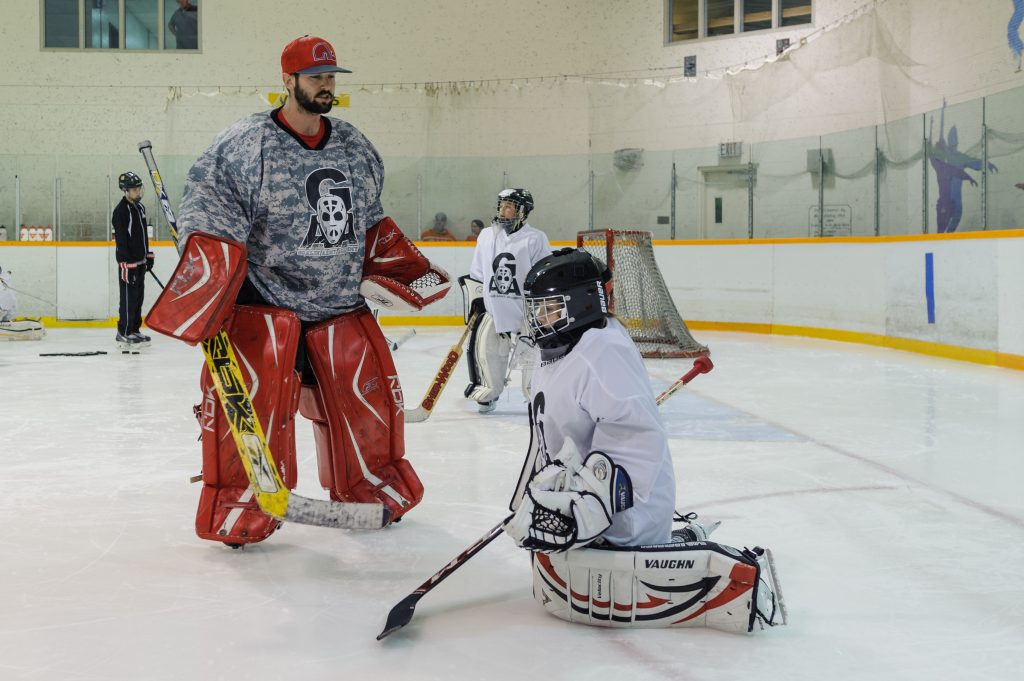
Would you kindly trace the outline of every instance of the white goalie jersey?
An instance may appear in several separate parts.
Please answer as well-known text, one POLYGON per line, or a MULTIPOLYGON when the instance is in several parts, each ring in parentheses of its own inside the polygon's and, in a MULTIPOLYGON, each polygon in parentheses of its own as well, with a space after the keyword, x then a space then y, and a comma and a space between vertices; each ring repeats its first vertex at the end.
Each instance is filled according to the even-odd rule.
POLYGON ((613 515, 611 526, 601 535, 605 540, 620 546, 657 544, 669 542, 675 505, 675 478, 665 430, 643 362, 627 332, 617 320, 609 319, 605 327, 586 331, 574 349, 562 358, 538 368, 533 379, 534 442, 539 449, 537 470, 547 464, 563 447, 567 439, 571 439, 580 453, 601 451, 627 472, 633 487, 633 507, 613 515))
POLYGON ((522 228, 510 235, 503 230, 493 225, 483 230, 479 236, 470 269, 470 277, 483 283, 483 294, 485 309, 493 318, 496 333, 519 332, 523 318, 523 285, 527 274, 533 265, 551 252, 546 234, 525 223, 522 228))

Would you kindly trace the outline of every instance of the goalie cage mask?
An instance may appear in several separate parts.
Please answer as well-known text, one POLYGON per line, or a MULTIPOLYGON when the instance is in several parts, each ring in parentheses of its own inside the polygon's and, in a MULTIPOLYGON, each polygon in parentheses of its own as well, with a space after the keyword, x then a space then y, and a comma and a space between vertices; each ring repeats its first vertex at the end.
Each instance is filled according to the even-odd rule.
POLYGON ((534 207, 532 195, 528 190, 520 188, 503 189, 498 195, 494 222, 502 228, 508 234, 512 234, 520 230, 534 207), (512 203, 516 209, 516 215, 510 218, 504 218, 500 216, 501 203, 506 201, 512 203))
POLYGON ((542 351, 543 360, 550 361, 564 355, 576 344, 587 329, 602 325, 608 314, 608 300, 605 285, 612 277, 603 263, 584 251, 565 247, 538 261, 525 278, 525 299, 526 317, 531 336, 542 351))

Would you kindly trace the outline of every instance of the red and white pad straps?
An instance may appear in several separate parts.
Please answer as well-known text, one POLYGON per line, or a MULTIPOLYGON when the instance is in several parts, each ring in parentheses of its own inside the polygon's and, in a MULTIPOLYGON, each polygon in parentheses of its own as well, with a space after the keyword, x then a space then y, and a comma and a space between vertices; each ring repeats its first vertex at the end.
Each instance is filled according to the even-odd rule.
POLYGON ((187 238, 181 257, 173 275, 146 318, 147 327, 194 345, 218 333, 231 313, 234 302, 246 275, 246 248, 242 243, 200 232, 192 232, 187 238))

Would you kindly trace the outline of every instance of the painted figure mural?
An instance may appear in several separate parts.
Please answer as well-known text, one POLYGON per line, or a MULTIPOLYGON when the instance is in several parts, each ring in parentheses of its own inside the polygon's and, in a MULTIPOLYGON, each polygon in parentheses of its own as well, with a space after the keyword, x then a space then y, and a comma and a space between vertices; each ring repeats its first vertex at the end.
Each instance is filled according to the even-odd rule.
POLYGON ((1007 34, 1009 46, 1017 60, 1017 71, 1021 70, 1022 53, 1024 53, 1024 44, 1021 37, 1021 27, 1024 20, 1024 0, 1012 0, 1014 10, 1008 23, 1007 34))
MULTIPOLYGON (((964 181, 969 182, 973 188, 979 184, 966 170, 980 171, 983 166, 983 160, 960 151, 958 145, 958 133, 956 125, 951 126, 947 138, 945 134, 944 119, 946 105, 944 101, 940 117, 940 131, 938 141, 933 144, 931 130, 929 134, 929 160, 934 170, 938 189, 938 198, 936 202, 936 224, 938 233, 955 232, 959 226, 963 211, 963 201, 962 186, 964 181)), ((994 164, 988 163, 988 170, 995 173, 998 169, 994 164)))

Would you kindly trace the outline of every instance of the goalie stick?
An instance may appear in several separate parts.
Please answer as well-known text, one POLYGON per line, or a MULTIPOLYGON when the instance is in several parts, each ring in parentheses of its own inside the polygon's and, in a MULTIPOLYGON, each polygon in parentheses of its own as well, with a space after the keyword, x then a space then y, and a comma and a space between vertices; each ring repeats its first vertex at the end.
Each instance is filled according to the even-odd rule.
MULTIPOLYGON (((416 334, 415 328, 407 332, 396 341, 391 340, 388 336, 385 335, 385 340, 391 352, 395 352, 405 342, 416 334)), ((379 323, 379 309, 375 308, 371 310, 374 318, 379 323)))
POLYGON ((389 338, 386 338, 389 348, 393 352, 397 351, 406 341, 416 335, 415 329, 411 329, 394 341, 389 338))
POLYGON ((441 394, 449 381, 456 366, 463 353, 463 345, 477 318, 478 314, 473 314, 467 323, 466 327, 458 341, 450 348, 432 382, 419 406, 406 412, 405 421, 417 423, 427 420, 431 414, 441 394))
MULTIPOLYGON (((378 642, 408 624, 414 615, 416 605, 421 598, 501 534, 504 527, 512 518, 514 514, 509 515, 427 580, 390 610, 384 628, 377 638, 378 642)), ((670 388, 656 398, 658 406, 698 375, 709 372, 713 367, 710 359, 703 355, 695 359, 693 368, 676 381, 670 388)), ((526 465, 533 465, 529 461, 526 465)))
POLYGON ((403 627, 411 620, 417 603, 419 599, 446 578, 500 535, 505 525, 514 516, 510 514, 476 541, 399 603, 390 610, 383 631, 377 636, 377 640, 381 640, 403 627))
MULTIPOLYGON (((280 520, 327 527, 354 529, 379 529, 388 523, 391 512, 382 504, 339 502, 306 498, 292 492, 283 483, 258 419, 231 343, 223 328, 217 335, 202 342, 204 356, 257 504, 264 513, 280 520)), ((143 157, 175 243, 178 239, 177 223, 161 179, 150 141, 146 140, 137 145, 143 157)))
POLYGON ((714 366, 709 356, 701 355, 694 360, 692 369, 685 374, 659 395, 656 399, 656 404, 660 405, 686 384, 692 380, 696 375, 710 372, 714 366))

